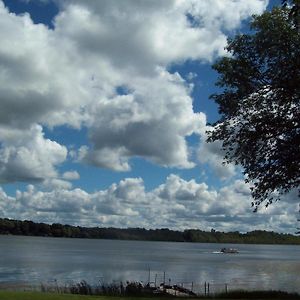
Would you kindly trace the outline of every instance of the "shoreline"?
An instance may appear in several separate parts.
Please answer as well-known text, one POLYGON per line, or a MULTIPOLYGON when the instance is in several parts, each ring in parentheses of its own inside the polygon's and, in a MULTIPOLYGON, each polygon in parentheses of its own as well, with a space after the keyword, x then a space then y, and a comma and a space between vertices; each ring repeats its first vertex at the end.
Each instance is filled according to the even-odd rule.
POLYGON ((28 236, 55 237, 90 239, 130 240, 147 241, 182 242, 200 243, 249 244, 261 244, 300 245, 300 235, 295 235, 288 233, 279 233, 271 231, 261 230, 256 230, 244 233, 236 231, 223 232, 212 229, 209 231, 198 229, 192 229, 176 230, 165 228, 146 229, 144 228, 126 228, 104 227, 87 227, 72 225, 55 223, 51 224, 43 223, 38 223, 27 220, 22 221, 5 218, 0 218, 0 235, 28 236))
POLYGON ((110 283, 91 285, 84 280, 76 282, 65 284, 60 283, 55 280, 51 283, 47 283, 5 282, 0 283, 0 295, 5 292, 22 293, 33 293, 46 294, 85 295, 96 296, 101 297, 106 296, 115 298, 116 297, 124 298, 130 296, 141 298, 147 297, 154 298, 168 297, 203 298, 212 298, 216 297, 227 298, 231 295, 235 300, 237 295, 243 295, 243 299, 256 299, 252 296, 266 297, 269 299, 283 299, 277 296, 284 295, 285 299, 300 299, 300 291, 277 290, 275 289, 267 289, 227 288, 227 284, 225 284, 225 289, 210 289, 208 285, 205 282, 205 291, 194 291, 189 288, 184 288, 179 285, 170 285, 162 283, 154 287, 154 285, 147 283, 144 284, 138 281, 124 283, 114 281, 110 283))
POLYGON ((63 239, 67 239, 90 240, 100 240, 117 241, 121 241, 144 242, 161 242, 180 243, 203 244, 220 244, 251 245, 260 245, 289 246, 300 246, 300 235, 299 238, 299 242, 292 243, 280 242, 276 243, 272 242, 267 242, 255 241, 251 242, 245 241, 188 241, 166 240, 158 240, 160 239, 154 240, 141 239, 125 238, 113 238, 91 237, 82 237, 62 236, 58 236, 36 235, 32 235, 10 234, 6 234, 0 233, 0 237, 25 237, 23 238, 29 237, 44 238, 63 239))

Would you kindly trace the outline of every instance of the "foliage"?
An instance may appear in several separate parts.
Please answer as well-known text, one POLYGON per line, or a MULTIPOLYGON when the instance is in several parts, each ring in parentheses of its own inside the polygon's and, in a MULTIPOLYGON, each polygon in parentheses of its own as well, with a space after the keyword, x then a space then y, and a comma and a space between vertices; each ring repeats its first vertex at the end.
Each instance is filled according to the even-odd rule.
POLYGON ((298 25, 299 13, 299 1, 295 0, 292 6, 286 6, 279 8, 275 8, 270 12, 266 12, 260 16, 254 16, 251 25, 252 32, 248 34, 238 35, 229 41, 226 48, 230 55, 222 58, 212 66, 220 74, 216 85, 222 88, 221 92, 210 96, 219 106, 221 118, 208 133, 208 142, 222 141, 222 148, 225 154, 225 163, 233 163, 243 166, 246 182, 250 182, 255 210, 263 202, 268 205, 290 191, 298 189, 300 198, 300 124, 300 34, 298 25))
POLYGON ((151 287, 150 284, 144 284, 141 282, 131 281, 127 281, 125 285, 121 280, 119 283, 115 282, 109 283, 102 283, 94 285, 89 284, 84 280, 78 283, 73 283, 66 285, 58 285, 57 282, 53 285, 54 284, 42 284, 41 288, 41 292, 51 294, 49 293, 68 294, 85 295, 102 296, 106 296, 122 297, 124 296, 129 297, 133 297, 152 296, 150 297, 166 295, 163 291, 159 290, 155 287, 151 287))
POLYGON ((289 6, 290 4, 291 8, 289 14, 289 18, 293 23, 295 27, 299 30, 300 22, 300 0, 282 0, 282 6, 285 8, 289 6))
POLYGON ((0 219, 0 234, 6 234, 32 236, 60 237, 79 238, 106 239, 135 240, 158 241, 191 242, 216 243, 249 243, 272 244, 300 244, 300 237, 289 234, 281 234, 273 232, 263 231, 257 230, 243 234, 238 232, 221 232, 214 230, 208 231, 204 231, 196 229, 189 229, 182 232, 163 228, 159 229, 129 228, 125 229, 117 228, 103 228, 95 227, 89 228, 77 226, 64 225, 55 223, 51 225, 42 223, 35 223, 31 221, 24 221, 5 219, 0 219))

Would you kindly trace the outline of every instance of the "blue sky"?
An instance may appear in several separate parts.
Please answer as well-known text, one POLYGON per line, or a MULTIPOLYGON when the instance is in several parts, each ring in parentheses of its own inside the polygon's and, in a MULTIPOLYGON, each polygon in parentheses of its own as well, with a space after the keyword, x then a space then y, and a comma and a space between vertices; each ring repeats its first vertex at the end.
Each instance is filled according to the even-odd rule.
POLYGON ((218 76, 211 68, 211 64, 225 53, 227 36, 249 31, 247 25, 252 14, 258 14, 281 2, 256 0, 250 1, 217 0, 211 1, 121 1, 39 0, 0 0, 1 27, 0 63, 3 71, 0 75, 0 101, 2 109, 0 128, 0 196, 3 217, 32 220, 51 223, 56 222, 90 226, 138 227, 154 228, 167 227, 174 229, 191 228, 246 231, 260 229, 294 232, 296 225, 296 209, 292 194, 282 203, 267 210, 263 208, 256 214, 252 214, 249 187, 243 183, 242 170, 232 165, 222 166, 222 153, 218 144, 205 144, 206 131, 218 118, 218 108, 208 97, 217 91, 214 84, 218 76))

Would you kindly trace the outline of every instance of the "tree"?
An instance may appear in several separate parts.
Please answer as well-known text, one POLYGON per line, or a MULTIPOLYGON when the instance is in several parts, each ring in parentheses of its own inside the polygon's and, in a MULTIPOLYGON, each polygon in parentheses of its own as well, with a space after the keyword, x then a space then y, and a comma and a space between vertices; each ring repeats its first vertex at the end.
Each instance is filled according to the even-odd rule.
POLYGON ((221 141, 225 163, 234 163, 242 166, 246 177, 245 181, 251 184, 251 188, 255 210, 264 202, 266 206, 292 190, 298 190, 298 197, 300 197, 300 101, 300 46, 299 15, 299 0, 294 0, 292 6, 286 5, 288 1, 283 1, 283 6, 253 17, 251 24, 251 33, 239 35, 229 40, 226 48, 230 55, 222 58, 212 66, 219 74, 216 85, 223 89, 218 93, 214 94, 210 97, 218 104, 221 117, 219 121, 213 125, 212 130, 208 131, 208 142, 221 141))

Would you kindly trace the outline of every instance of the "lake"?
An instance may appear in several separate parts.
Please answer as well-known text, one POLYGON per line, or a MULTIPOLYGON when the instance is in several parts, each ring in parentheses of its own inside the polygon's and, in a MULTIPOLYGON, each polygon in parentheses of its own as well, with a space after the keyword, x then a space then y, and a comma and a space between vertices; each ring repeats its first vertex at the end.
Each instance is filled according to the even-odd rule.
POLYGON ((212 290, 222 290, 227 283, 229 289, 265 289, 282 290, 300 293, 300 246, 284 245, 246 245, 160 242, 77 239, 36 237, 8 236, 0 236, 0 285, 19 284, 35 284, 57 282, 63 284, 85 280, 91 284, 108 283, 115 281, 139 281, 148 282, 149 278, 151 282, 162 283, 165 277, 165 282, 182 283, 187 287, 193 282, 193 288, 201 292, 205 282, 209 282, 212 290), (239 250, 239 254, 226 254, 216 253, 223 247, 233 247, 239 250))

